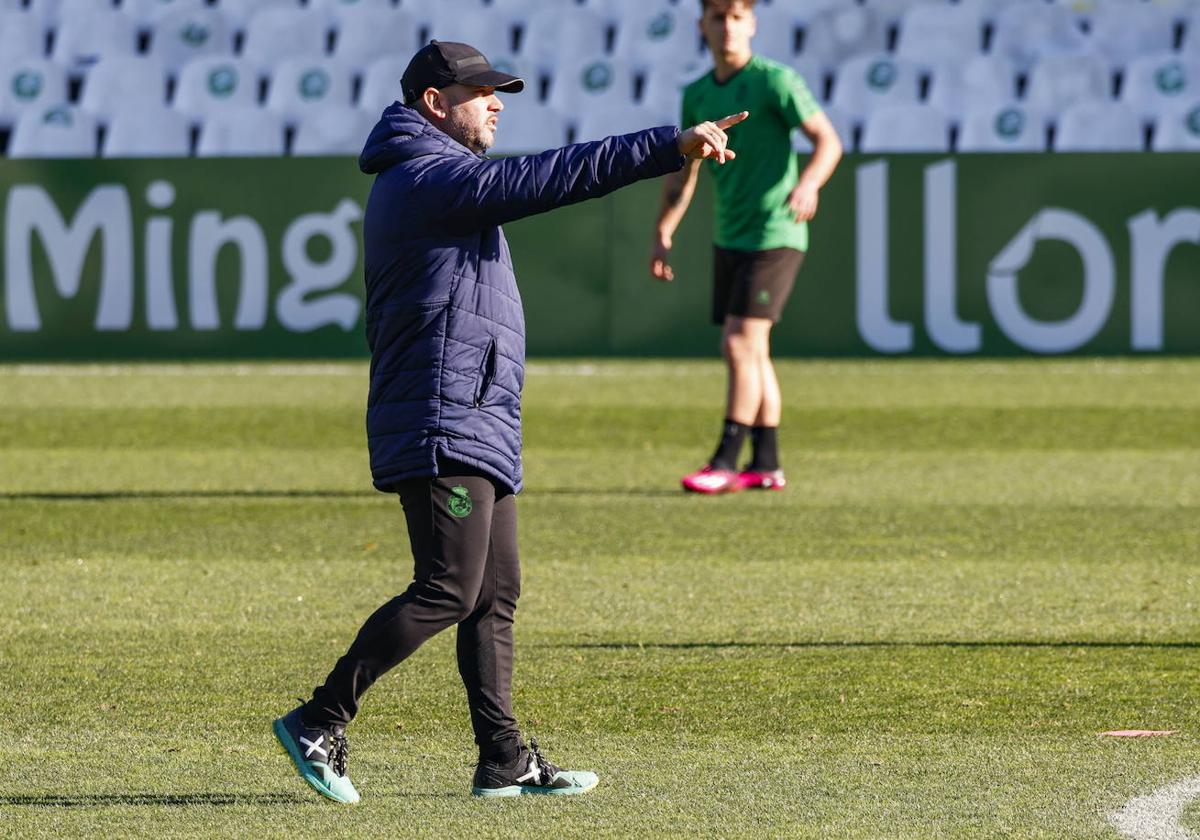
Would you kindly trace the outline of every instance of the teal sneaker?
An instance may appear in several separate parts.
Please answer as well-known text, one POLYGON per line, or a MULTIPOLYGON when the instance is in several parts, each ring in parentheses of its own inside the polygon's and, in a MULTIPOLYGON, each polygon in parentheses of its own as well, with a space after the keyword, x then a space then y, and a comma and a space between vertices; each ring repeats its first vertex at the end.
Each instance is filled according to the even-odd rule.
POLYGON ((347 775, 347 758, 349 749, 342 726, 326 729, 310 728, 302 724, 299 707, 273 722, 273 730, 277 738, 294 763, 301 777, 320 794, 334 801, 350 804, 357 803, 360 797, 347 775))
POLYGON ((581 794, 590 790, 598 784, 598 775, 589 771, 569 771, 558 768, 541 755, 536 740, 531 739, 529 749, 523 748, 520 754, 511 762, 502 764, 481 760, 477 767, 473 781, 472 794, 481 797, 514 797, 526 794, 555 795, 559 796, 581 794))

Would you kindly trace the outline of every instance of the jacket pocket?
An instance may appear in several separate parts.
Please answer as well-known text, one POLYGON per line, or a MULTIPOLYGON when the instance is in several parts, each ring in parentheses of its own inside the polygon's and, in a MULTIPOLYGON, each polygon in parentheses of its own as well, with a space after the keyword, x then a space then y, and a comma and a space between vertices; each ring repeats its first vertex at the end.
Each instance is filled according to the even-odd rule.
POLYGON ((476 393, 474 403, 476 408, 480 407, 485 400, 488 392, 495 377, 497 362, 497 350, 496 341, 493 337, 489 342, 484 354, 480 370, 479 384, 476 393))

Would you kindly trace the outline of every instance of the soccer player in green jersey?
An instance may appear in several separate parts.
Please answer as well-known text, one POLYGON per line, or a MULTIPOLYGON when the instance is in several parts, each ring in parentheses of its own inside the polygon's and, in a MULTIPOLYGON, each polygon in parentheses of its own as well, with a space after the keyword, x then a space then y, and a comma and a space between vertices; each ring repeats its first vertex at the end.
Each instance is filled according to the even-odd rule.
MULTIPOLYGON (((681 124, 690 125, 746 109, 756 116, 729 133, 729 147, 739 153, 736 164, 728 167, 711 166, 717 196, 714 259, 713 319, 722 327, 722 349, 729 375, 724 430, 715 454, 702 469, 683 478, 683 487, 692 492, 719 493, 748 488, 781 489, 787 484, 778 459, 776 436, 781 416, 781 395, 769 348, 770 329, 778 321, 808 246, 807 223, 817 211, 819 192, 834 171, 842 155, 842 145, 833 126, 801 78, 793 69, 753 54, 750 43, 756 31, 755 0, 701 0, 700 30, 714 58, 714 69, 684 89, 681 124), (810 140, 814 149, 802 169, 791 144, 792 131, 798 127, 810 140), (736 465, 747 432, 752 437, 752 460, 742 471, 736 465)), ((690 160, 678 174, 666 176, 651 257, 650 273, 663 282, 674 279, 669 259, 673 236, 691 201, 701 164, 690 160)))

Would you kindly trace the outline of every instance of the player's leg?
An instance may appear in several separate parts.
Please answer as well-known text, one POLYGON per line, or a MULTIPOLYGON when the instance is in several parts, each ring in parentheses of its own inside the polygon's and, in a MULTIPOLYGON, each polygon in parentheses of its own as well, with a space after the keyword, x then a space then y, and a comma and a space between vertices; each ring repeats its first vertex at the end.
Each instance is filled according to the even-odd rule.
POLYGON ((532 751, 523 742, 510 704, 513 657, 513 622, 520 586, 515 497, 503 493, 495 503, 484 575, 474 610, 458 624, 457 635, 458 666, 467 692, 472 724, 480 755, 471 790, 477 796, 514 796, 526 793, 564 795, 584 792, 597 784, 596 774, 584 771, 563 771, 543 759, 534 741, 532 751))
POLYGON ((346 654, 341 657, 311 700, 276 722, 275 731, 305 780, 322 794, 337 801, 358 801, 345 771, 345 728, 358 712, 360 699, 375 681, 417 649, 424 641, 473 612, 483 580, 496 490, 492 480, 469 468, 446 470, 440 477, 409 480, 398 487, 406 518, 414 560, 414 579, 405 592, 384 604, 366 620, 346 654), (333 752, 324 749, 318 742, 335 747, 333 752))

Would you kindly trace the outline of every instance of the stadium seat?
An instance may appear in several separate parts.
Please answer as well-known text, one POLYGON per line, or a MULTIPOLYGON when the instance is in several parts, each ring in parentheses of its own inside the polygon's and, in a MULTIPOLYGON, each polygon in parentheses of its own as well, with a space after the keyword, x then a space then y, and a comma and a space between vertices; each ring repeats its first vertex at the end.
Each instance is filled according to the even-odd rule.
POLYGON ((1173 50, 1175 37, 1175 24, 1169 11, 1144 2, 1136 5, 1107 5, 1099 8, 1091 18, 1088 39, 1093 49, 1106 57, 1111 67, 1120 68, 1139 56, 1173 50))
POLYGON ((103 59, 91 68, 84 79, 79 105, 81 109, 105 121, 108 116, 129 105, 152 106, 164 106, 167 100, 167 71, 161 59, 151 56, 111 56, 103 59))
POLYGON ((185 10, 192 12, 208 7, 207 0, 122 0, 121 7, 124 12, 131 17, 136 25, 143 28, 151 27, 165 16, 178 10, 185 10))
POLYGON ((1200 101, 1194 97, 1187 107, 1178 107, 1159 116, 1155 124, 1152 142, 1152 150, 1161 152, 1180 151, 1200 152, 1200 101))
POLYGON ((847 61, 837 71, 831 103, 850 118, 861 119, 878 106, 894 104, 915 104, 919 96, 919 69, 910 62, 883 54, 858 56, 847 61))
POLYGON ((678 121, 680 113, 683 91, 686 86, 708 72, 712 68, 710 55, 704 54, 685 66, 663 64, 651 69, 645 77, 639 102, 646 107, 674 115, 673 121, 678 121))
POLYGON ((794 60, 797 50, 800 21, 793 6, 774 3, 769 5, 759 5, 756 9, 757 27, 753 42, 753 48, 755 53, 782 63, 789 64, 794 60))
POLYGON ((961 118, 958 141, 958 152, 1044 152, 1047 144, 1046 120, 1044 115, 1030 109, 1021 103, 1011 101, 988 104, 970 104, 961 118))
POLYGON ((1185 55, 1192 56, 1200 55, 1200 8, 1196 8, 1194 12, 1186 16, 1184 26, 1183 37, 1180 46, 1180 52, 1185 55))
POLYGON ((8 154, 9 158, 90 158, 97 154, 97 128, 95 120, 89 115, 68 106, 61 105, 44 110, 28 111, 17 120, 9 145, 8 154))
POLYGON ((915 8, 922 6, 934 6, 949 11, 947 0, 861 0, 883 27, 894 27, 902 24, 905 17, 915 8))
POLYGON ((937 153, 949 151, 949 121, 939 109, 926 104, 888 104, 873 110, 865 117, 860 150, 864 153, 906 152, 920 152, 937 153))
POLYGON ((209 115, 202 126, 197 147, 197 155, 203 157, 246 157, 281 156, 285 149, 285 134, 283 120, 279 115, 261 108, 232 106, 227 109, 209 115))
POLYGON ((1129 152, 1142 151, 1144 143, 1141 125, 1135 112, 1124 104, 1108 102, 1085 102, 1071 105, 1059 114, 1054 142, 1054 150, 1066 152, 1129 152))
POLYGON ((1050 55, 1037 61, 1030 74, 1025 98, 1033 108, 1051 114, 1056 113, 1071 104, 1088 100, 1102 100, 1111 98, 1111 79, 1106 62, 1100 57, 1093 55, 1050 55))
POLYGON ((887 29, 869 8, 845 4, 813 15, 803 28, 801 55, 807 60, 819 62, 824 70, 831 71, 847 59, 865 54, 884 52, 887 48, 887 29))
POLYGON ((189 155, 191 146, 191 124, 186 116, 163 105, 130 107, 117 110, 109 121, 102 148, 102 156, 108 158, 173 157, 185 157, 189 155))
POLYGON ((381 111, 394 102, 403 98, 400 81, 410 57, 396 55, 382 57, 371 62, 363 76, 356 107, 378 117, 381 111))
POLYGON ((35 16, 22 11, 0 8, 0 60, 13 60, 26 57, 40 58, 45 54, 46 40, 46 32, 44 27, 35 16))
POLYGON ((217 7, 227 18, 236 30, 244 30, 252 17, 265 10, 274 9, 297 10, 302 4, 302 0, 217 0, 217 7))
POLYGON ((187 64, 181 72, 175 90, 173 107, 196 121, 231 108, 254 107, 258 100, 258 84, 255 66, 243 61, 229 56, 215 56, 195 59, 187 64))
POLYGON ((585 109, 611 107, 626 105, 634 100, 634 80, 632 72, 626 63, 597 58, 562 67, 552 78, 548 102, 564 113, 578 113, 585 109))
POLYGON ((1120 96, 1120 100, 1135 110, 1143 120, 1149 122, 1159 115, 1173 111, 1178 108, 1181 101, 1191 101, 1200 91, 1200 58, 1190 60, 1171 51, 1139 57, 1129 64, 1124 73, 1120 96))
POLYGON ((698 5, 694 8, 690 5, 671 8, 653 8, 649 11, 627 17, 616 31, 613 52, 616 60, 627 62, 637 71, 647 71, 650 67, 666 62, 672 63, 691 60, 700 54, 703 47, 696 21, 698 5))
POLYGON ((298 156, 350 155, 356 156, 360 154, 378 117, 352 107, 331 107, 304 112, 297 124, 292 146, 292 154, 298 156))
POLYGON ((133 55, 137 49, 137 32, 133 20, 116 8, 93 5, 89 7, 73 6, 70 14, 66 14, 55 32, 52 53, 54 59, 68 68, 88 66, 106 55, 133 55))
POLYGON ((458 13, 452 6, 441 10, 428 21, 424 40, 452 41, 470 44, 487 56, 513 53, 514 48, 514 26, 508 18, 492 12, 480 12, 469 14, 458 13))
POLYGON ((278 113, 291 123, 309 112, 336 107, 351 108, 353 101, 353 74, 350 67, 335 59, 285 59, 276 66, 272 75, 267 97, 266 107, 278 113))
POLYGON ((564 145, 567 141, 568 123, 565 117, 552 107, 539 103, 533 98, 526 98, 522 95, 503 97, 504 109, 500 114, 495 144, 491 150, 492 154, 521 154, 538 152, 564 145))
POLYGON ((982 53, 983 39, 982 12, 977 8, 969 6, 922 3, 911 7, 904 13, 899 31, 896 55, 912 61, 926 71, 947 64, 962 64, 982 53))
POLYGON ((365 12, 392 12, 397 11, 394 0, 309 0, 308 7, 312 13, 320 15, 325 19, 326 23, 336 28, 343 26, 348 17, 360 15, 365 12))
POLYGON ((814 96, 822 103, 828 101, 828 89, 827 80, 830 74, 826 73, 819 62, 809 60, 803 57, 796 57, 789 65, 800 75, 814 96))
POLYGON ((273 7, 254 14, 247 23, 241 57, 253 64, 261 75, 268 75, 273 66, 284 59, 293 57, 316 58, 326 54, 328 26, 320 16, 310 14, 301 9, 273 7))
POLYGON ((149 52, 163 61, 169 72, 175 73, 191 61, 208 56, 232 56, 234 41, 234 33, 231 21, 220 11, 211 8, 197 10, 181 9, 168 13, 158 20, 154 27, 149 52))
POLYGON ((420 46, 418 24, 412 16, 399 9, 381 9, 370 6, 355 10, 346 10, 341 16, 334 49, 334 56, 360 72, 365 72, 372 62, 380 58, 389 56, 404 57, 406 62, 420 46))
POLYGON ((1007 103, 1016 96, 1017 70, 1010 60, 996 56, 982 55, 973 58, 961 65, 947 65, 936 68, 931 75, 927 101, 952 116, 962 115, 967 108, 980 104, 997 103, 1007 103))
POLYGON ((605 54, 608 48, 608 23, 594 11, 585 7, 572 10, 569 14, 563 14, 561 9, 553 7, 539 8, 530 15, 523 31, 518 50, 518 54, 531 62, 538 72, 545 75, 553 75, 560 62, 568 63, 580 56, 599 56, 605 54))
MULTIPOLYGON (((823 107, 823 112, 832 124, 846 152, 854 151, 855 145, 854 122, 844 114, 831 107, 823 107)), ((793 135, 793 148, 800 153, 809 153, 812 149, 812 145, 807 136, 798 128, 793 135)))
POLYGON ((588 109, 581 114, 575 128, 574 141, 579 142, 602 139, 606 137, 631 133, 653 127, 677 124, 678 118, 661 110, 630 104, 602 109, 588 109))
POLYGON ((1015 4, 1004 9, 997 16, 992 37, 991 54, 1010 58, 1021 71, 1028 70, 1040 57, 1065 53, 1085 53, 1087 48, 1086 37, 1070 11, 1065 7, 1036 3, 1032 4, 1015 4))
POLYGON ((49 108, 63 104, 67 101, 68 83, 66 71, 60 66, 44 58, 10 59, 6 57, 0 59, 0 125, 12 125, 19 117, 27 112, 44 112, 49 108))

